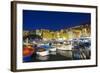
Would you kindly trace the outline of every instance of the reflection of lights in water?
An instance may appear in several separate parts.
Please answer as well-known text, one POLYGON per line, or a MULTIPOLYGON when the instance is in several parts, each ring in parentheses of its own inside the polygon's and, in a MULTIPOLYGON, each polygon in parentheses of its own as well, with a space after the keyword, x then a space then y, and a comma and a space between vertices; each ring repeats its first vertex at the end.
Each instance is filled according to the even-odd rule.
POLYGON ((36 58, 39 60, 48 60, 49 58, 49 56, 37 56, 36 58))
POLYGON ((52 55, 56 55, 56 51, 52 52, 49 53, 52 55))

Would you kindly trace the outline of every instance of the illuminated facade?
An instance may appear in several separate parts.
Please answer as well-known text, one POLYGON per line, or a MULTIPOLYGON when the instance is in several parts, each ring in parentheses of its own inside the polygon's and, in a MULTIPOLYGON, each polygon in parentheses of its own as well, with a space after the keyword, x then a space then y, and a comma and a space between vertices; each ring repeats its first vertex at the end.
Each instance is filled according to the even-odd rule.
MULTIPOLYGON (((46 29, 38 29, 33 32, 33 30, 31 33, 41 36, 43 40, 66 40, 78 38, 83 37, 90 37, 91 33, 91 28, 89 24, 85 24, 87 25, 82 25, 70 28, 66 29, 63 29, 55 31, 46 29)), ((23 32, 24 36, 25 36, 29 34, 29 31, 25 31, 23 32)))

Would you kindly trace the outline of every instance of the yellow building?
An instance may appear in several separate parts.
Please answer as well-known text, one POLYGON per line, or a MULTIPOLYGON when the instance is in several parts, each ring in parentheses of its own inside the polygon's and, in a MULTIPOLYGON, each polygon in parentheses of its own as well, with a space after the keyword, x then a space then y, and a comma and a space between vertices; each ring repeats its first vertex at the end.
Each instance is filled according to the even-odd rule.
POLYGON ((63 30, 58 31, 54 31, 44 30, 42 32, 42 36, 44 40, 50 40, 57 39, 55 40, 59 39, 66 40, 68 39, 68 33, 67 32, 63 32, 63 30))
POLYGON ((52 30, 43 29, 37 30, 36 33, 42 37, 44 41, 45 40, 54 40, 52 39, 59 40, 66 40, 78 38, 83 37, 90 37, 91 32, 90 25, 86 24, 87 25, 82 25, 73 27, 68 29, 62 29, 58 31, 52 31, 54 30, 50 31, 52 30))

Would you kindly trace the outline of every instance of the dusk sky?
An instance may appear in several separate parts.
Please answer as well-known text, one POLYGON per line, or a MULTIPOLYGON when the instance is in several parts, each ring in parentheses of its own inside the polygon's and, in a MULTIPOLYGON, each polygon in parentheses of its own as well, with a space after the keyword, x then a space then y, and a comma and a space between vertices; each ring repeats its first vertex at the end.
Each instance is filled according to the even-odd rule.
POLYGON ((41 11, 27 10, 23 10, 23 30, 29 30, 42 29, 57 30, 68 28, 80 25, 80 24, 89 23, 90 25, 91 21, 91 14, 89 13, 78 13, 72 12, 74 13, 70 12, 62 12, 48 11, 41 11))

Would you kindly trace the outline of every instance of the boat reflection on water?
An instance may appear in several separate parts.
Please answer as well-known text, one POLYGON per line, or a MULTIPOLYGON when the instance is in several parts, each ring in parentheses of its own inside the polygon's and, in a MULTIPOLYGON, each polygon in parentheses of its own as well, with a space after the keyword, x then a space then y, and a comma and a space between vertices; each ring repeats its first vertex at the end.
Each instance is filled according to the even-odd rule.
POLYGON ((63 50, 57 50, 58 53, 62 56, 66 57, 67 58, 71 58, 72 60, 72 51, 68 50, 67 51, 63 50))
POLYGON ((49 53, 52 55, 56 55, 58 53, 55 51, 49 53))
POLYGON ((36 56, 36 59, 39 60, 44 61, 49 59, 49 56, 47 55, 45 56, 36 56))

